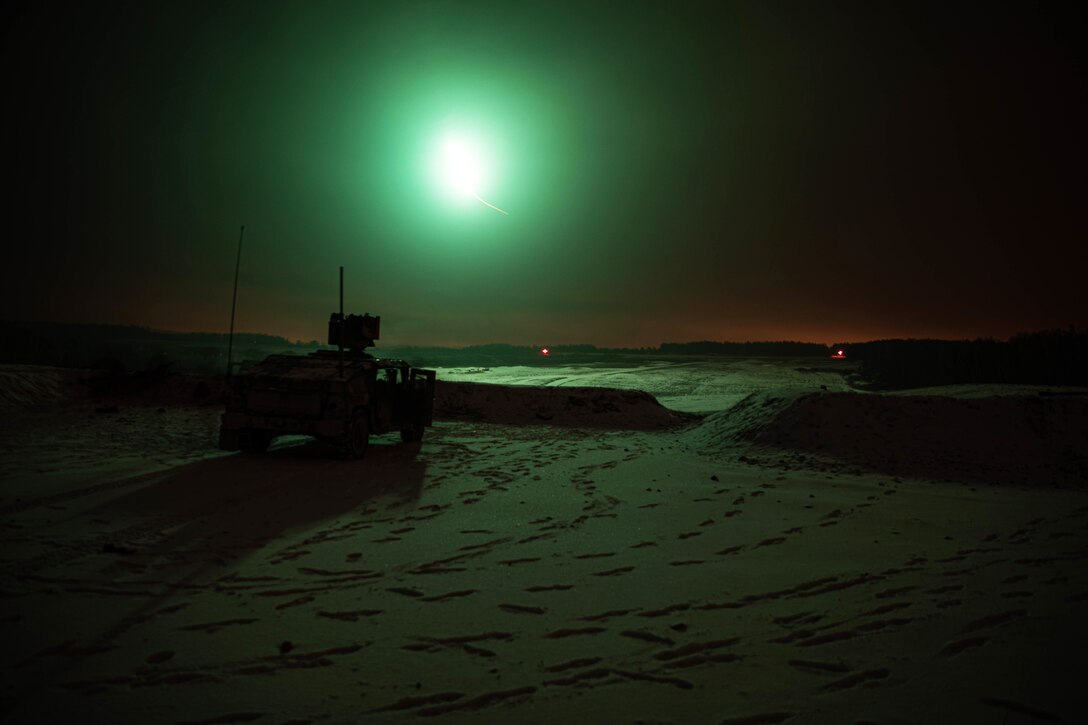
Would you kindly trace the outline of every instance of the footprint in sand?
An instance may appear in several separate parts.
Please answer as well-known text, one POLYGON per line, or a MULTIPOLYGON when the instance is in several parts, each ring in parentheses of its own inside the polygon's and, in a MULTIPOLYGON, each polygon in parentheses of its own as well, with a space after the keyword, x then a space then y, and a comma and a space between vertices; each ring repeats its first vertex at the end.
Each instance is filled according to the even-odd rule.
POLYGON ((719 721, 719 725, 779 725, 794 717, 798 713, 792 712, 767 712, 744 716, 729 718, 719 721))
POLYGON ((477 592, 477 590, 468 589, 470 590, 462 590, 454 591, 438 595, 425 596, 420 598, 419 601, 428 602, 441 602, 463 597, 469 596, 477 592))
POLYGON ((879 606, 876 608, 863 613, 858 616, 863 617, 875 616, 906 608, 912 606, 910 602, 895 602, 879 606))
POLYGON ((1054 714, 1029 705, 1000 698, 985 697, 980 699, 981 703, 989 706, 1006 709, 1005 718, 1007 718, 1009 711, 1016 712, 1027 715, 1037 720, 1054 722, 1062 720, 1060 716, 1054 714))
POLYGON ((954 656, 966 650, 979 647, 987 643, 990 638, 985 636, 974 636, 972 637, 962 638, 949 643, 938 652, 938 656, 943 657, 949 657, 954 656))
POLYGON ((609 610, 598 614, 586 616, 579 618, 583 621, 604 621, 616 617, 624 616, 630 613, 637 611, 636 609, 624 609, 620 610, 609 610))
POLYGON ((887 589, 876 593, 874 596, 879 599, 884 599, 898 596, 918 589, 920 587, 914 585, 900 587, 887 589))
POLYGON ((525 588, 526 592, 534 593, 550 591, 564 591, 572 589, 574 585, 554 584, 552 585, 536 585, 525 588))
POLYGON ((961 633, 965 634, 982 629, 998 626, 1020 618, 1027 614, 1026 610, 1019 609, 991 614, 972 621, 968 623, 961 628, 961 633))
POLYGON ((546 639, 560 639, 575 636, 595 635, 607 631, 604 627, 585 627, 583 628, 564 628, 552 631, 543 635, 546 639))
POLYGON ((524 544, 539 540, 546 539, 550 539, 555 537, 555 534, 549 534, 545 533, 543 534, 538 534, 523 538, 518 540, 513 543, 518 544, 524 544))
POLYGON ((335 620, 353 622, 358 621, 360 618, 376 616, 383 613, 384 610, 368 609, 359 609, 361 610, 334 612, 322 611, 320 610, 316 612, 316 616, 335 620))
POLYGON ((528 614, 541 615, 545 614, 547 611, 546 607, 521 605, 515 604, 502 603, 497 606, 504 611, 516 614, 528 614))
POLYGON ((458 551, 471 551, 484 549, 484 550, 492 548, 500 544, 508 542, 510 540, 507 536, 493 540, 459 547, 458 551))
POLYGON ((687 667, 700 665, 708 661, 719 662, 732 662, 741 658, 733 653, 721 653, 716 651, 725 648, 730 647, 738 642, 741 638, 728 638, 730 639, 708 641, 691 643, 680 647, 661 651, 653 655, 654 659, 663 662, 665 667, 687 667))
POLYGON ((606 668, 596 668, 594 669, 576 673, 566 677, 544 680, 543 684, 554 686, 573 686, 584 687, 589 680, 599 680, 613 675, 613 670, 606 668))
POLYGON ((682 611, 686 611, 692 607, 689 603, 684 602, 667 606, 663 608, 639 613, 637 616, 651 618, 666 616, 675 612, 682 611))
POLYGON ((206 623, 183 626, 176 628, 181 631, 201 631, 210 634, 214 633, 225 627, 237 625, 244 625, 259 621, 255 618, 245 618, 243 619, 232 619, 206 623))
POLYGON ((825 614, 807 611, 779 617, 773 619, 774 622, 782 626, 792 626, 812 624, 824 618, 825 614))
POLYGON ((534 686, 527 686, 509 690, 488 692, 478 695, 467 700, 459 700, 418 710, 416 714, 426 717, 430 717, 442 715, 459 710, 478 710, 509 699, 533 694, 538 689, 534 686))
POLYGON ((387 588, 387 591, 405 596, 416 598, 423 597, 424 593, 423 592, 413 588, 403 587, 394 587, 390 588, 387 588))
POLYGON ((853 688, 859 686, 871 686, 874 682, 888 678, 891 673, 889 669, 885 668, 879 668, 856 673, 847 676, 824 685, 819 689, 827 691, 838 691, 853 688))
POLYGON ((640 640, 657 644, 661 644, 671 646, 675 644, 674 640, 667 637, 663 637, 643 630, 625 630, 619 633, 622 636, 640 640))
POLYGON ((585 658, 579 658, 544 667, 542 669, 547 672, 554 673, 579 668, 591 666, 602 661, 602 657, 589 657, 585 658))
POLYGON ((304 595, 292 600, 278 604, 274 607, 278 610, 281 610, 311 603, 316 599, 313 595, 304 595))
POLYGON ((840 674, 849 672, 850 668, 846 665, 841 663, 830 663, 810 660, 790 659, 787 664, 803 671, 819 673, 831 673, 840 674))

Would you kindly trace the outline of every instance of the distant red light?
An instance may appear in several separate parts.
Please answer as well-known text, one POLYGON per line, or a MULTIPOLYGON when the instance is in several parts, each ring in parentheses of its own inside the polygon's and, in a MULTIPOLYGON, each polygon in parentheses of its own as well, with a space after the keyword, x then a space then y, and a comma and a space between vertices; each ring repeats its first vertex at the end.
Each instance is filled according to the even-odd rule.
POLYGON ((843 359, 846 357, 844 349, 838 349, 831 357, 834 359, 843 359))
POLYGON ((545 347, 540 350, 541 354, 545 356, 549 355, 550 351, 547 347, 545 347))

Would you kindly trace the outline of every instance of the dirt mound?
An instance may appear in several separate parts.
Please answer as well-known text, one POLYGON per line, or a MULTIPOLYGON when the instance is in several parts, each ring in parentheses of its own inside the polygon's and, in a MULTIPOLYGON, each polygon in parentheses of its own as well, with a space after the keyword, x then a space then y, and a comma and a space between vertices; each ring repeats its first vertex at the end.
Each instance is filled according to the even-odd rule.
POLYGON ((752 394, 731 409, 709 416, 688 438, 700 450, 725 452, 745 443, 792 452, 788 464, 812 466, 830 460, 846 463, 857 469, 925 479, 1040 485, 1083 485, 1088 478, 1088 399, 1022 396, 957 399, 938 396, 894 396, 852 393, 817 393, 786 396, 752 394))
POLYGON ((670 427, 691 420, 692 416, 665 408, 651 395, 641 391, 588 387, 540 387, 461 382, 438 381, 435 402, 435 416, 440 419, 467 419, 516 425, 533 424, 547 424, 570 427, 602 427, 622 429, 657 429, 670 427))
POLYGON ((798 398, 797 394, 777 395, 762 393, 752 393, 742 399, 729 409, 708 415, 702 424, 690 432, 689 437, 699 447, 712 451, 716 448, 753 440, 761 431, 798 398))
POLYGON ((225 395, 225 381, 223 376, 183 374, 164 371, 140 371, 71 369, 29 365, 0 365, 0 409, 29 408, 90 401, 120 403, 131 405, 192 405, 219 404, 225 395))
POLYGON ((0 370, 0 408, 23 408, 56 404, 67 400, 78 386, 76 380, 76 371, 52 367, 21 365, 1 365, 0 370))

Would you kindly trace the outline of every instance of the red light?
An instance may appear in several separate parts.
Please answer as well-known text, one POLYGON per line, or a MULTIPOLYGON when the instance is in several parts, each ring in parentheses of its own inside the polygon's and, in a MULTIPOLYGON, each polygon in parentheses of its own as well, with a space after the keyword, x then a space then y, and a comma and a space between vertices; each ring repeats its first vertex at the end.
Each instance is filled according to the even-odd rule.
POLYGON ((550 350, 546 347, 541 349, 541 354, 545 356, 549 355, 550 350))
POLYGON ((846 356, 844 350, 840 349, 835 351, 835 353, 830 356, 834 359, 844 359, 846 356))
POLYGON ((843 356, 844 357, 845 355, 843 350, 839 350, 838 353, 839 356, 843 356))

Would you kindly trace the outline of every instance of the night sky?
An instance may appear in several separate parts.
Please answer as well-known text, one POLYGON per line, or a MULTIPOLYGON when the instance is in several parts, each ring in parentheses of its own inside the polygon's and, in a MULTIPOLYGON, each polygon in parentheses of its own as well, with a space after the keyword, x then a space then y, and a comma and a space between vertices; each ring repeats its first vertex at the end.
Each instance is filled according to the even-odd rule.
POLYGON ((33 4, 3 10, 7 193, 1 319, 133 324, 184 331, 226 331, 239 226, 246 225, 236 327, 306 340, 320 337, 337 301, 337 266, 346 266, 346 308, 383 315, 383 344, 560 343, 639 346, 667 341, 792 339, 825 342, 893 337, 1005 337, 1018 331, 1088 324, 1088 296, 1077 282, 1088 268, 1086 194, 1088 96, 1079 22, 1053 8, 999 9, 994 3, 949 10, 945 3, 576 3, 154 3, 33 4), (452 196, 430 174, 430 151, 449 130, 471 134, 492 160, 479 194, 510 214, 452 196))

